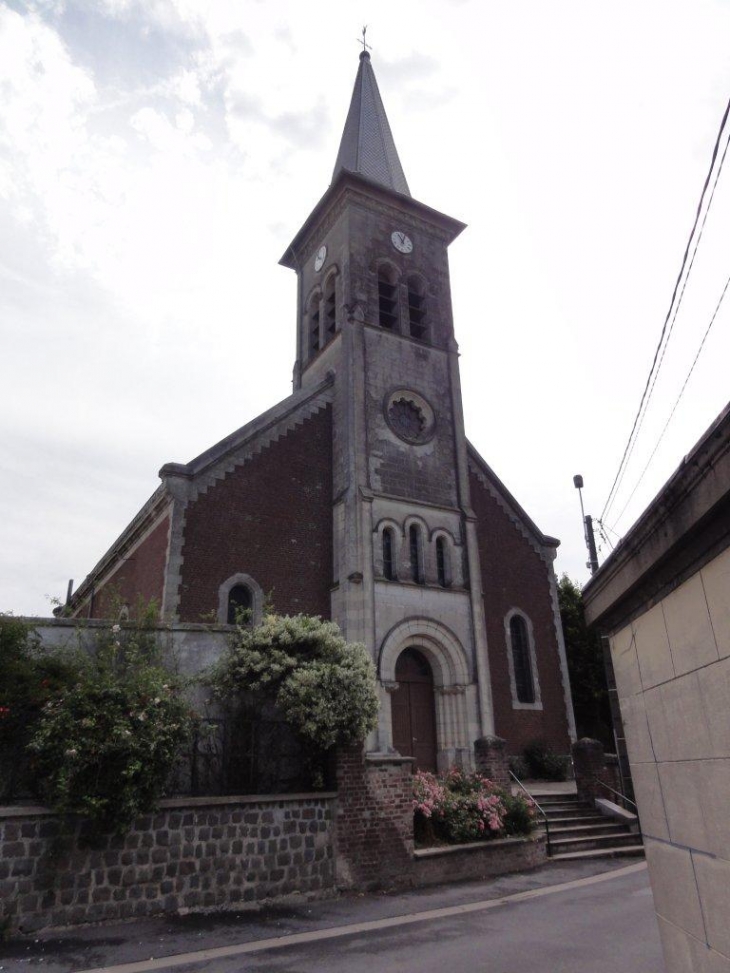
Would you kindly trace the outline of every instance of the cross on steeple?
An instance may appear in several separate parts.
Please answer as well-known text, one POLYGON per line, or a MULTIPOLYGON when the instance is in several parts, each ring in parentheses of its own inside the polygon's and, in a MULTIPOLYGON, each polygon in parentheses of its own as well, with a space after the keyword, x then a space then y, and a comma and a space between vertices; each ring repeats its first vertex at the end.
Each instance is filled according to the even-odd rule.
POLYGON ((366 43, 366 33, 368 25, 364 25, 362 29, 362 39, 357 41, 363 45, 363 53, 366 53, 368 49, 372 50, 372 46, 366 43))

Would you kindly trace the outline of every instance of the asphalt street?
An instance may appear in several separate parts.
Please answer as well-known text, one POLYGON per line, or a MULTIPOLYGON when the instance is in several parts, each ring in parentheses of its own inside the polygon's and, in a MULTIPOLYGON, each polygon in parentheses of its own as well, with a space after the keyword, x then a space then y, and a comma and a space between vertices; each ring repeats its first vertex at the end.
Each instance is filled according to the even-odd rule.
POLYGON ((5 973, 45 970, 54 973, 103 970, 112 973, 154 973, 160 969, 180 973, 252 971, 286 973, 359 973, 415 971, 422 973, 614 973, 618 967, 634 973, 665 973, 646 868, 643 863, 627 866, 606 862, 547 866, 536 871, 484 883, 470 883, 398 894, 362 895, 262 909, 254 913, 180 917, 79 929, 0 944, 0 968, 5 973))

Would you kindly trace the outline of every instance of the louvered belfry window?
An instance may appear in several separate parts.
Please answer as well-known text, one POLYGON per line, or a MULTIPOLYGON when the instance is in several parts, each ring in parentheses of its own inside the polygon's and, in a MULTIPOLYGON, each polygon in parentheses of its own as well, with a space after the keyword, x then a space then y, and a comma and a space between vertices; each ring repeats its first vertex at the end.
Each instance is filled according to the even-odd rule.
POLYGON ((392 281, 392 277, 387 268, 381 266, 378 275, 379 321, 380 326, 388 330, 396 330, 398 318, 398 285, 392 281))
POLYGON ((407 283, 409 331, 410 336, 419 340, 425 340, 427 334, 426 317, 426 301, 422 282, 418 278, 410 277, 407 283))
POLYGON ((510 636, 515 682, 515 689, 518 702, 530 704, 535 702, 535 694, 530 652, 529 639, 527 625, 524 618, 519 615, 513 615, 510 621, 510 636))
POLYGON ((328 279, 326 286, 324 304, 325 326, 325 342, 328 342, 334 338, 336 331, 336 303, 335 276, 333 273, 328 279))
POLYGON ((314 296, 311 301, 309 308, 309 351, 310 355, 316 354, 320 349, 320 303, 319 296, 314 296))

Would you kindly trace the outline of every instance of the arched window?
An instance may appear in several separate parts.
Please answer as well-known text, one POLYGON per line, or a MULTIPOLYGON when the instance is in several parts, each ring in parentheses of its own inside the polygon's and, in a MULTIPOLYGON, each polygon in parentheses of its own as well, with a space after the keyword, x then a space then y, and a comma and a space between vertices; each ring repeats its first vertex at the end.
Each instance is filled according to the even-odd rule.
POLYGON ((378 275, 379 325, 385 329, 390 330, 397 330, 398 314, 398 286, 393 272, 385 266, 380 267, 378 275))
POLYGON ((253 605, 253 600, 251 591, 245 584, 235 584, 228 593, 227 624, 235 624, 246 623, 251 620, 253 605))
POLYGON ((310 300, 308 311, 309 349, 309 355, 312 356, 318 352, 321 346, 320 325, 320 299, 319 294, 315 294, 310 300))
POLYGON ((410 336, 419 340, 425 340, 427 332, 426 319, 426 302, 423 284, 418 277, 409 277, 407 281, 408 311, 409 332, 410 336))
POLYGON ((394 533, 392 528, 384 528, 382 535, 383 576, 388 580, 392 581, 397 580, 397 576, 395 568, 395 550, 394 533))
POLYGON ((514 614, 510 619, 509 626, 516 698, 519 703, 535 704, 535 690, 531 659, 529 635, 526 621, 520 614, 514 614))
POLYGON ((446 546, 446 540, 440 536, 436 540, 436 554, 437 574, 438 584, 443 587, 449 586, 449 573, 448 554, 446 546))
POLYGON ((325 344, 334 338, 336 331, 336 278, 333 272, 329 277, 325 285, 324 304, 325 344))
POLYGON ((423 551, 421 530, 416 524, 412 524, 409 529, 410 562, 411 568, 411 576, 413 581, 418 584, 424 584, 423 557, 423 551))

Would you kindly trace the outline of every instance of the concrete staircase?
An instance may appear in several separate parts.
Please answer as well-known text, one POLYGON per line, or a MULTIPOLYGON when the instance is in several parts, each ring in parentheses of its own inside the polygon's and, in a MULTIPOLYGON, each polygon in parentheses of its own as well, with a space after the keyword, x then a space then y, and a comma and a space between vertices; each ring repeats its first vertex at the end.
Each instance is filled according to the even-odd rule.
POLYGON ((602 814, 587 802, 579 800, 576 794, 541 794, 535 791, 530 793, 547 815, 550 831, 551 860, 561 861, 607 857, 643 857, 644 851, 641 835, 630 830, 629 826, 602 814))

